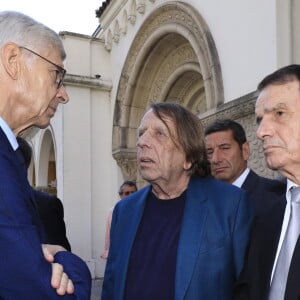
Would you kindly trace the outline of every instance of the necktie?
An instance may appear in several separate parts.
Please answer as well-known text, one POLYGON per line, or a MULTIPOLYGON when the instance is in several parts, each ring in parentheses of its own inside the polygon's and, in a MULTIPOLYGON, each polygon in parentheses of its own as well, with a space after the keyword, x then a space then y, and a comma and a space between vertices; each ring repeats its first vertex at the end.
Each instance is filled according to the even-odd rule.
POLYGON ((290 265, 295 246, 299 236, 300 230, 300 187, 295 187, 291 189, 291 206, 290 217, 287 229, 280 252, 278 258, 270 289, 269 300, 283 300, 284 298, 286 284, 290 265))

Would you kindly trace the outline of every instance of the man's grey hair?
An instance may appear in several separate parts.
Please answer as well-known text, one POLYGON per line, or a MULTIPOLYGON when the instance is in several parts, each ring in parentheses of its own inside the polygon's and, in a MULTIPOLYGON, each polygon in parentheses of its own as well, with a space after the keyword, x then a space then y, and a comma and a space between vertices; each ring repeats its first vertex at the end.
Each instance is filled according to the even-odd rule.
POLYGON ((36 21, 30 17, 19 12, 13 11, 2 11, 0 14, 0 48, 5 44, 9 42, 17 43, 17 45, 30 48, 30 49, 38 52, 41 50, 51 48, 51 47, 60 51, 61 58, 64 60, 66 56, 62 42, 62 41, 57 33, 48 27, 36 21))

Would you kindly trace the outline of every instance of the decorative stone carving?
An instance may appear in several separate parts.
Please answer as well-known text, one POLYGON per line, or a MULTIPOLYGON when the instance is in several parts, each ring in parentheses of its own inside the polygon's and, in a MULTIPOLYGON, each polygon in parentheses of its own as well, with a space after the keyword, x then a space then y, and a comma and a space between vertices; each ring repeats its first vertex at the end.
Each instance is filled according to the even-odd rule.
POLYGON ((145 12, 146 7, 145 3, 144 3, 141 1, 142 2, 137 5, 137 10, 140 14, 144 14, 145 12))
POLYGON ((113 39, 115 43, 118 43, 120 38, 120 32, 119 23, 117 19, 115 22, 114 28, 114 32, 113 39))
POLYGON ((115 33, 113 37, 114 42, 117 43, 118 43, 120 38, 120 34, 119 33, 115 33))
POLYGON ((159 69, 155 77, 155 83, 152 87, 151 92, 150 90, 148 102, 157 101, 165 101, 161 97, 162 91, 163 93, 163 88, 167 80, 178 67, 186 63, 191 62, 197 62, 196 56, 190 45, 186 43, 180 46, 172 53, 170 53, 160 65, 159 69))
POLYGON ((113 156, 121 170, 123 177, 125 180, 129 180, 136 181, 137 179, 137 169, 136 154, 136 150, 134 149, 119 149, 119 150, 113 153, 113 156))
POLYGON ((132 0, 131 4, 130 13, 128 17, 128 21, 133 25, 135 24, 136 20, 136 1, 134 0, 132 0))
POLYGON ((127 11, 128 10, 124 9, 122 19, 121 28, 121 32, 124 36, 127 32, 127 26, 128 20, 127 11))
POLYGON ((110 30, 109 29, 105 40, 105 46, 106 50, 111 51, 112 47, 112 34, 110 30))
POLYGON ((134 25, 136 21, 136 15, 129 15, 128 17, 128 21, 132 24, 130 25, 134 25))
POLYGON ((140 14, 144 14, 146 9, 146 5, 145 0, 138 0, 137 5, 137 10, 140 14))

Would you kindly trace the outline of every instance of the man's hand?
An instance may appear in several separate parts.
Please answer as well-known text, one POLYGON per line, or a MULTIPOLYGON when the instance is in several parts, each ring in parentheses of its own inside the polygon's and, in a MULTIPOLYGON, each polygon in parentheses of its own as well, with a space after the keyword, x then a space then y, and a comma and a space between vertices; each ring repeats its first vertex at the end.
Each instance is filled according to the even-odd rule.
POLYGON ((61 246, 57 245, 43 244, 42 247, 45 259, 49 262, 52 263, 52 271, 51 284, 53 288, 55 288, 58 295, 70 294, 74 293, 74 286, 72 281, 68 276, 63 270, 63 266, 57 263, 54 263, 54 256, 57 252, 62 251, 67 251, 66 249, 61 246))

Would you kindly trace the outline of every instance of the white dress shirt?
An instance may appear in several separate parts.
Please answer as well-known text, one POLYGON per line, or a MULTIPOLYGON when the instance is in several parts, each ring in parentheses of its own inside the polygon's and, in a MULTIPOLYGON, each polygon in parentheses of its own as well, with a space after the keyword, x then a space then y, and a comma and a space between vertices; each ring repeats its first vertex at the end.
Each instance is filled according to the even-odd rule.
POLYGON ((18 143, 15 136, 13 132, 4 120, 0 117, 0 126, 4 132, 4 133, 8 139, 14 151, 18 148, 18 143))
POLYGON ((282 225, 280 238, 277 249, 275 260, 274 262, 272 271, 270 284, 271 284, 273 277, 279 254, 281 249, 282 245, 285 235, 287 229, 290 216, 291 204, 290 206, 291 200, 291 188, 296 187, 298 187, 298 185, 297 185, 288 179, 287 178, 287 183, 286 198, 287 204, 285 210, 283 221, 282 225))
POLYGON ((246 179, 246 178, 248 175, 250 171, 249 167, 248 169, 247 167, 242 174, 231 184, 234 185, 240 188, 241 188, 242 185, 246 179))

